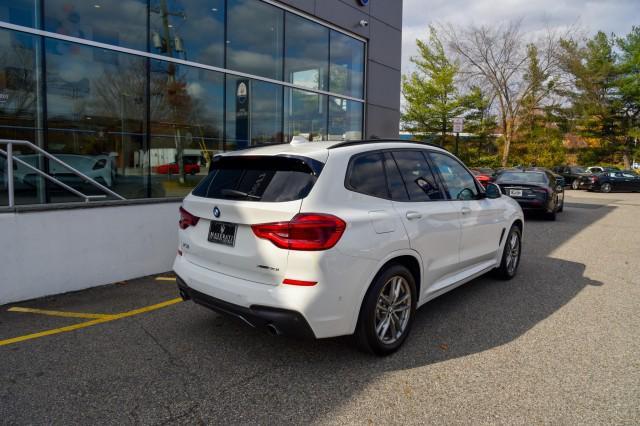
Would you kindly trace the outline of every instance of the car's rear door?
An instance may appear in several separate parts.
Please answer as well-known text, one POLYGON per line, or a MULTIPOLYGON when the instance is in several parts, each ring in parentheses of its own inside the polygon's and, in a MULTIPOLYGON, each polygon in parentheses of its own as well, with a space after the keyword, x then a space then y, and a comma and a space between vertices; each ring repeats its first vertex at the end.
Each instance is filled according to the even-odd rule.
POLYGON ((479 196, 480 192, 475 180, 469 171, 453 156, 439 152, 430 152, 429 156, 436 171, 442 179, 449 196, 456 208, 460 216, 461 229, 460 252, 460 269, 486 266, 494 260, 499 246, 500 237, 505 226, 504 222, 505 208, 502 202, 479 196))
POLYGON ((458 208, 451 201, 447 200, 427 160, 424 150, 409 150, 385 152, 385 168, 390 191, 393 201, 393 206, 400 216, 408 235, 411 247, 421 255, 423 266, 422 295, 427 295, 438 290, 447 277, 455 273, 458 267, 459 257, 460 223, 458 208))

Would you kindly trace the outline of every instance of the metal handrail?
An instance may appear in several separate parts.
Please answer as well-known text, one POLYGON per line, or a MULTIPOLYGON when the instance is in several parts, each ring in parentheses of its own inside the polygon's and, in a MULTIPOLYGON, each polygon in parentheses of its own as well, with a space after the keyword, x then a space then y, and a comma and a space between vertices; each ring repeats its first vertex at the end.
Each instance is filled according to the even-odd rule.
POLYGON ((52 176, 32 166, 13 155, 13 146, 18 145, 25 146, 41 154, 50 160, 55 162, 68 169, 74 174, 100 190, 121 200, 126 200, 125 198, 113 191, 49 153, 31 142, 23 140, 0 139, 0 145, 7 145, 6 151, 0 149, 0 154, 6 156, 8 165, 7 170, 7 185, 9 201, 8 207, 15 207, 15 202, 14 173, 13 166, 15 161, 40 175, 48 180, 57 184, 88 202, 94 199, 99 199, 106 198, 106 195, 87 195, 69 186, 52 176))

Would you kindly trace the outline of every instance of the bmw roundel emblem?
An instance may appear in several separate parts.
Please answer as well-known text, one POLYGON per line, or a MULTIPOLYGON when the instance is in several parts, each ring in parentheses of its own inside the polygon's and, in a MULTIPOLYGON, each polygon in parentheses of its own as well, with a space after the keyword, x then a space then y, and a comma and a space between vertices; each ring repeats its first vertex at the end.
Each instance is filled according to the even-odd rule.
POLYGON ((369 0, 359 0, 359 1, 362 6, 366 6, 369 2, 369 0))
POLYGON ((213 213, 216 218, 219 218, 221 214, 221 213, 220 209, 216 206, 215 208, 214 206, 213 213))

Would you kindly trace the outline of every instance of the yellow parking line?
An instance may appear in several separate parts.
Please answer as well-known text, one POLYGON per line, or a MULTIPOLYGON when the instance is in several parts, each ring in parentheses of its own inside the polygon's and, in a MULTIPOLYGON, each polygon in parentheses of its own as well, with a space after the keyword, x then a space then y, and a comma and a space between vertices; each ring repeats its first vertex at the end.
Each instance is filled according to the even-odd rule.
POLYGON ((89 321, 60 328, 52 329, 40 332, 3 340, 0 340, 0 346, 3 346, 24 341, 61 333, 72 331, 120 319, 137 315, 167 307, 182 302, 182 298, 177 298, 168 301, 118 314, 110 315, 99 318, 89 321))
POLYGON ((168 281, 175 282, 176 280, 176 278, 174 277, 158 277, 157 276, 156 281, 168 281))
POLYGON ((55 316, 71 318, 96 319, 112 317, 112 315, 102 314, 83 313, 71 312, 58 311, 38 309, 30 308, 17 307, 13 307, 8 309, 9 312, 15 312, 30 313, 46 315, 51 316, 55 316))

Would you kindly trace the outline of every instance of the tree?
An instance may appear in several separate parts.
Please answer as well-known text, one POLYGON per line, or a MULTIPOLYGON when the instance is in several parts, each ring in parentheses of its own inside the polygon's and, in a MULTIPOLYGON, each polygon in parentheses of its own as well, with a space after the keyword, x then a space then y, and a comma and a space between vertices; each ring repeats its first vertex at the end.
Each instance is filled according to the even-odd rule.
POLYGON ((403 76, 402 91, 407 104, 402 119, 405 129, 417 134, 440 133, 441 137, 441 146, 444 142, 447 132, 451 130, 451 120, 464 112, 463 99, 456 86, 456 80, 459 70, 459 65, 449 60, 434 27, 430 27, 430 34, 428 43, 417 39, 419 55, 410 59, 418 68, 408 76, 403 76))
MULTIPOLYGON (((616 54, 614 50, 614 37, 608 37, 604 32, 598 32, 595 36, 583 43, 573 40, 565 40, 561 42, 562 52, 561 57, 563 69, 572 76, 573 86, 566 94, 571 103, 572 115, 574 119, 576 132, 586 138, 594 138, 600 141, 600 148, 613 157, 622 147, 621 142, 624 142, 623 105, 618 85, 620 81, 620 69, 616 64, 616 54)), ((625 164, 629 162, 625 153, 625 164)))
POLYGON ((548 71, 543 70, 540 64, 538 47, 532 44, 527 47, 527 68, 523 76, 523 81, 530 88, 523 98, 518 119, 519 131, 515 138, 518 142, 514 148, 517 160, 520 164, 526 165, 550 167, 564 162, 564 149, 562 143, 562 133, 559 128, 558 123, 559 119, 554 114, 555 106, 551 98, 557 83, 557 76, 550 75, 548 71))
MULTIPOLYGON (((520 126, 519 117, 525 100, 531 98, 533 80, 523 78, 530 60, 531 50, 527 48, 521 29, 521 20, 493 27, 475 26, 461 30, 449 25, 446 29, 447 39, 450 47, 461 59, 464 66, 464 73, 471 81, 480 81, 490 87, 495 95, 499 114, 499 119, 504 141, 501 163, 505 167, 509 159, 510 148, 520 126)), ((547 78, 551 78, 559 73, 557 54, 559 38, 555 32, 547 31, 545 37, 536 43, 539 74, 547 78)))
MULTIPOLYGON (((638 151, 637 143, 640 133, 640 27, 633 27, 632 31, 624 38, 617 39, 617 45, 620 50, 619 67, 619 75, 616 84, 621 98, 623 119, 623 130, 625 134, 624 154, 625 168, 629 168, 629 158, 632 150, 638 151)), ((632 154, 637 155, 637 151, 632 154)))

